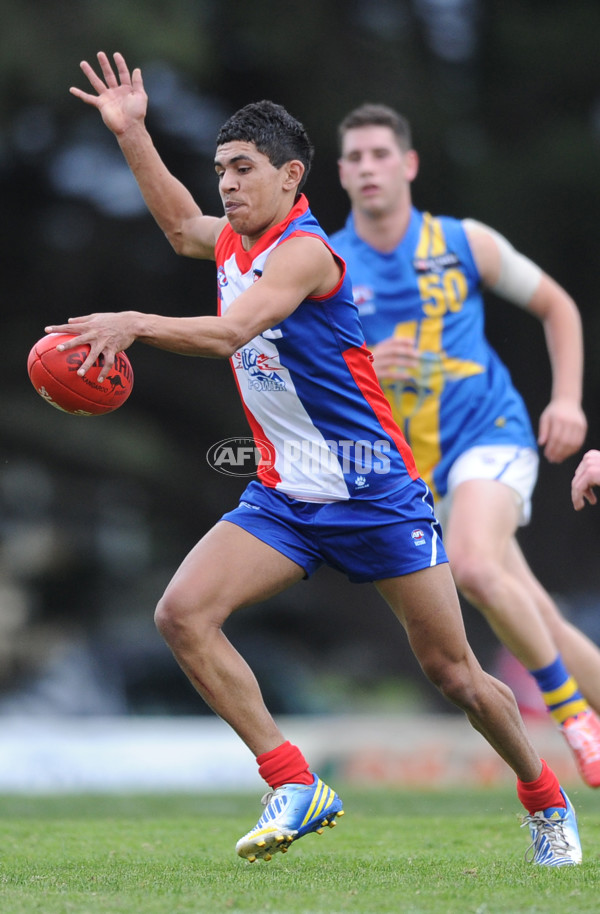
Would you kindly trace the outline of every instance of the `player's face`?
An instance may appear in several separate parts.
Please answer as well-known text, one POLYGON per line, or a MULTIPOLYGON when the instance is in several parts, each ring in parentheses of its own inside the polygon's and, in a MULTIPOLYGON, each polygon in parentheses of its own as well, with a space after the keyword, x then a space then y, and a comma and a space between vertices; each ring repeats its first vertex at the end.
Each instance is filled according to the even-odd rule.
POLYGON ((338 163, 341 184, 348 194, 353 207, 371 216, 379 216, 394 212, 398 207, 410 202, 410 183, 415 177, 418 165, 415 150, 402 150, 391 128, 379 124, 349 129, 344 136, 341 156, 338 163))
POLYGON ((215 168, 219 181, 219 191, 227 218, 235 232, 248 237, 249 244, 253 244, 264 232, 284 219, 289 211, 290 189, 289 167, 285 165, 278 169, 273 166, 266 155, 258 151, 253 143, 242 141, 232 141, 218 147, 215 159, 215 168))

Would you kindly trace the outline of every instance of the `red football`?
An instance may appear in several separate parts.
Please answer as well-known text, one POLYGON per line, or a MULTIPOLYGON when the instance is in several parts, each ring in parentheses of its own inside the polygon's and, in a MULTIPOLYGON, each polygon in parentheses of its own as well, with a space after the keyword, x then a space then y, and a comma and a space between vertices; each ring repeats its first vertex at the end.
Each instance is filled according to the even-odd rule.
POLYGON ((46 402, 68 413, 83 416, 102 415, 113 411, 122 405, 129 396, 133 386, 133 369, 127 356, 123 351, 117 354, 114 365, 107 377, 100 384, 97 379, 102 366, 99 359, 82 378, 76 373, 91 349, 87 343, 61 352, 55 347, 61 342, 72 339, 74 335, 53 333, 45 336, 35 343, 28 356, 27 368, 30 379, 36 390, 46 402))

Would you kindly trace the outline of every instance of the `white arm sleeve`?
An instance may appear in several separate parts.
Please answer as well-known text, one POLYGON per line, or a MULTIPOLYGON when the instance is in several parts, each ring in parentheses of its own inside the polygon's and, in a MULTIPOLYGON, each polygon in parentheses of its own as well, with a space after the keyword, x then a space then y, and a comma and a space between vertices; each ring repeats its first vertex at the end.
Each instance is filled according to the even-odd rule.
POLYGON ((473 219, 465 219, 462 223, 466 230, 470 228, 482 229, 493 237, 497 245, 500 257, 500 271, 498 280, 491 288, 494 292, 512 302, 523 307, 527 306, 538 286, 542 275, 542 270, 530 259, 517 251, 503 235, 488 226, 473 219))

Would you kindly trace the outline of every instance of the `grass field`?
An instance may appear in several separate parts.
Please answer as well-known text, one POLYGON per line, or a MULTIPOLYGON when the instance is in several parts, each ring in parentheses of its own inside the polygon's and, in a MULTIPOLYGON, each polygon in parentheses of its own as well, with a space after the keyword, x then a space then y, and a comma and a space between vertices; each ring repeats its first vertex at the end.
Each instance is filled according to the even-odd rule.
POLYGON ((0 913, 7 914, 257 914, 270 911, 285 914, 490 914, 581 914, 600 910, 600 795, 582 786, 568 790, 578 810, 584 853, 584 865, 552 870, 529 865, 522 859, 528 843, 527 829, 519 830, 520 807, 512 790, 445 791, 441 792, 339 789, 347 812, 336 829, 326 829, 322 836, 311 835, 294 844, 287 855, 276 855, 270 863, 249 864, 234 855, 235 840, 253 825, 262 807, 257 796, 212 795, 0 797, 0 913))

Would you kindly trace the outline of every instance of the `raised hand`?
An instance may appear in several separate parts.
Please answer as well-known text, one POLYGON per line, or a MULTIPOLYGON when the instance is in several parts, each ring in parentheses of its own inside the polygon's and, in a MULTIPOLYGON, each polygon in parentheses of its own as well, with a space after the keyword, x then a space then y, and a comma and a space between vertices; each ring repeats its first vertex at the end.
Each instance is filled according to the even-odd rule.
POLYGON ((117 51, 113 56, 116 73, 106 54, 101 51, 97 56, 104 79, 100 78, 90 64, 85 60, 79 65, 97 94, 88 93, 76 87, 71 87, 69 92, 88 104, 94 106, 100 111, 103 121, 110 130, 117 135, 124 133, 132 124, 143 121, 146 115, 148 98, 144 89, 140 68, 135 68, 131 74, 123 56, 117 51))

